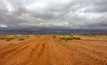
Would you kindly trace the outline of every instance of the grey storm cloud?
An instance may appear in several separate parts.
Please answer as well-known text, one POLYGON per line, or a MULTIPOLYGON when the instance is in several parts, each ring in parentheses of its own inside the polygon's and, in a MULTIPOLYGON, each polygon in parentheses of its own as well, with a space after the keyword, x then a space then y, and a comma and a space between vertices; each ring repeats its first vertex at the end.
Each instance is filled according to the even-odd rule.
POLYGON ((51 29, 55 30, 72 29, 107 29, 107 1, 105 0, 0 0, 0 29, 12 30, 21 29, 38 30, 42 30, 47 29, 51 30, 51 29))

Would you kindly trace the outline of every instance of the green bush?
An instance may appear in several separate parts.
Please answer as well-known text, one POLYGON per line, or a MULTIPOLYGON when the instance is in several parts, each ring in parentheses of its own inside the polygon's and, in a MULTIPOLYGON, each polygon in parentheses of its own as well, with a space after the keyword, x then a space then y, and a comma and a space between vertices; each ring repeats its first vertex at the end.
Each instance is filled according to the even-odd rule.
POLYGON ((63 37, 59 39, 61 40, 59 41, 64 40, 66 41, 75 39, 76 40, 81 40, 81 38, 79 37, 63 37))
POLYGON ((15 38, 7 38, 6 41, 10 41, 15 38))
POLYGON ((66 38, 69 40, 73 40, 73 37, 68 37, 70 38, 66 38))
POLYGON ((81 40, 81 38, 79 37, 74 37, 75 40, 81 40))
POLYGON ((65 41, 68 41, 68 38, 65 38, 65 41))
POLYGON ((26 40, 22 38, 20 39, 19 40, 19 41, 26 40))
POLYGON ((64 37, 60 38, 60 42, 63 38, 63 40, 68 41, 68 38, 67 37, 64 37))
POLYGON ((53 36, 54 40, 56 37, 57 36, 53 36))
POLYGON ((41 32, 40 35, 43 35, 41 32))
POLYGON ((3 38, 0 39, 7 39, 3 37, 3 38))
POLYGON ((61 42, 61 39, 60 40, 61 42))

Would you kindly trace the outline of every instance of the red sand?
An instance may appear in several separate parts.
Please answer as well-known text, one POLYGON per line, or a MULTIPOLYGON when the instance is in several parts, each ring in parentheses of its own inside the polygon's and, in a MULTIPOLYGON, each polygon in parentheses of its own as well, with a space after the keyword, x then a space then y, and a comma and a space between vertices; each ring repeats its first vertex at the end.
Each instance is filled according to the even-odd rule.
POLYGON ((91 40, 79 40, 63 41, 65 40, 59 41, 59 39, 58 38, 54 39, 51 37, 40 37, 38 38, 33 39, 26 41, 20 42, 17 44, 11 45, 13 46, 6 47, 0 50, 0 65, 107 65, 107 41, 100 41, 89 39, 91 40))

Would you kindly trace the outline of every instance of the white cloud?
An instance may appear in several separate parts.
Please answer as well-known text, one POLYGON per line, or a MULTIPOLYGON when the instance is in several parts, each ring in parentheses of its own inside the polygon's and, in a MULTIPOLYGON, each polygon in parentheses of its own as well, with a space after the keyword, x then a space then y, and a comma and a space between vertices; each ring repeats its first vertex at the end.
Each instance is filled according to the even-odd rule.
POLYGON ((10 3, 6 0, 2 0, 2 1, 5 5, 7 8, 9 12, 14 11, 14 9, 10 3))
POLYGON ((0 27, 7 27, 7 25, 0 24, 0 27))
POLYGON ((60 27, 68 29, 90 29, 98 28, 99 30, 99 27, 103 29, 107 28, 107 22, 106 24, 107 16, 107 8, 106 10, 107 5, 104 3, 107 1, 103 0, 94 0, 96 1, 90 0, 0 0, 1 4, 0 5, 0 24, 5 24, 0 26, 1 27, 5 26, 4 27, 8 26, 9 30, 10 28, 17 29, 32 27, 38 28, 36 27, 41 27, 41 29, 46 27, 53 28, 60 27))

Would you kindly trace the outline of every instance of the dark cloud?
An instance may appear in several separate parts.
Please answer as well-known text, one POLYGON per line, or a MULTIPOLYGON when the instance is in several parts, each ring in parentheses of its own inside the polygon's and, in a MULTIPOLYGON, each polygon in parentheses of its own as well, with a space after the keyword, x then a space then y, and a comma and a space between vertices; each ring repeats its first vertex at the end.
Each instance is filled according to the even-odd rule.
POLYGON ((107 18, 107 1, 105 0, 72 0, 39 0, 0 0, 1 4, 0 5, 0 29, 11 30, 15 30, 24 29, 32 31, 45 30, 62 30, 79 29, 107 29, 107 22, 106 24, 107 18))

